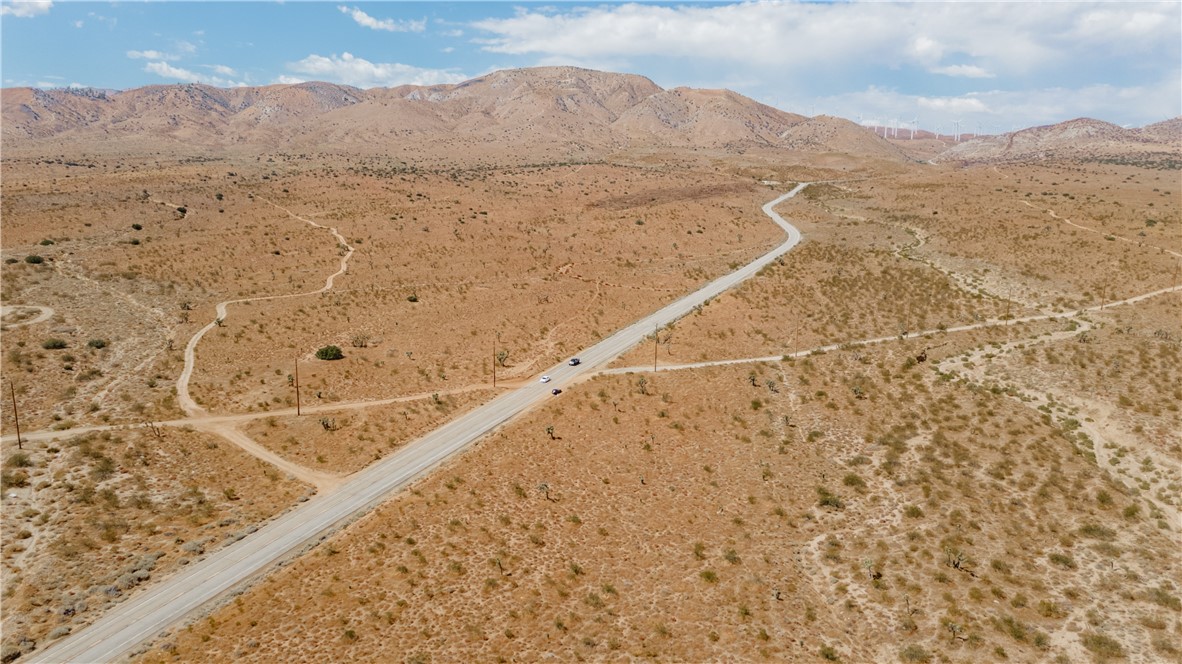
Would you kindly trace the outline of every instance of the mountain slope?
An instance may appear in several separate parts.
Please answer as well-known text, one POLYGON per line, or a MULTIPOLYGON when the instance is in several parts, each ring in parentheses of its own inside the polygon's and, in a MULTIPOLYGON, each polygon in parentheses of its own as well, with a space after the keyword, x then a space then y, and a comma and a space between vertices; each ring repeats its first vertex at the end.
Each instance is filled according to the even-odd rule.
POLYGON ((1152 159, 1158 153, 1178 152, 1178 120, 1160 123, 1141 129, 1126 129, 1110 123, 1088 118, 1079 118, 1052 125, 1041 126, 995 136, 985 136, 958 144, 938 156, 935 161, 986 162, 1010 162, 1049 159, 1094 159, 1139 156, 1152 159))

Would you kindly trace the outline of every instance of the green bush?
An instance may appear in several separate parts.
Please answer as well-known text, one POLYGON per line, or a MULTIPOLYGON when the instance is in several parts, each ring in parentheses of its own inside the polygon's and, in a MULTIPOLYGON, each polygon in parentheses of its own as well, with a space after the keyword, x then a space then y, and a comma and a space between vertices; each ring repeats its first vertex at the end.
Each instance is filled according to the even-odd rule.
POLYGON ((44 262, 44 260, 41 256, 37 255, 29 255, 24 258, 26 263, 33 264, 40 264, 44 262))
POLYGON ((315 355, 318 359, 325 360, 335 360, 342 359, 344 356, 341 348, 335 345, 328 345, 317 350, 315 355))
POLYGON ((98 338, 94 338, 89 340, 87 344, 89 348, 100 349, 105 347, 109 344, 106 340, 98 338))
POLYGON ((67 343, 65 340, 57 338, 51 338, 46 340, 42 344, 42 348, 48 350, 63 349, 67 347, 67 343))

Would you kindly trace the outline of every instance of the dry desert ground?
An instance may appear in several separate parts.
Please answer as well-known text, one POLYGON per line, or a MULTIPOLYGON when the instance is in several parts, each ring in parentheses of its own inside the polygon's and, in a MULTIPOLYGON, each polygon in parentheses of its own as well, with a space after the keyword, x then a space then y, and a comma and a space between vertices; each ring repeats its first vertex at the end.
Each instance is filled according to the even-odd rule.
POLYGON ((108 607, 243 536, 446 421, 528 381, 548 366, 777 245, 783 237, 759 207, 798 182, 818 182, 777 209, 803 232, 804 242, 753 278, 663 329, 610 365, 512 422, 297 558, 138 650, 135 661, 905 661, 1178 661, 1182 654, 1182 474, 1182 290, 1178 290, 1182 219, 1177 172, 1154 162, 1063 159, 1034 163, 939 163, 765 150, 623 150, 581 160, 493 160, 486 154, 436 156, 427 168, 381 154, 230 150, 200 157, 167 150, 66 154, 55 146, 8 150, 3 161, 3 623, 6 662, 87 625, 108 607), (186 381, 184 349, 204 328, 186 381), (15 445, 13 401, 27 440, 15 445), (339 361, 316 358, 330 344, 343 350, 339 361))

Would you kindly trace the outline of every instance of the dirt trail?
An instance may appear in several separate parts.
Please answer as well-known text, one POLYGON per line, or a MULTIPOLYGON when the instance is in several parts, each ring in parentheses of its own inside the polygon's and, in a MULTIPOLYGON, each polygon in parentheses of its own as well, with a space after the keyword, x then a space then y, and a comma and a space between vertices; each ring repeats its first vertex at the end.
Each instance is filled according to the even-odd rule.
MULTIPOLYGON (((1107 237, 1111 237, 1121 241, 1144 247, 1143 242, 1106 232, 1087 227, 1074 222, 1067 218, 1058 216, 1052 208, 1043 210, 1050 216, 1055 219, 1063 222, 1073 227, 1089 232, 1107 237)), ((1154 247, 1159 249, 1176 257, 1182 259, 1182 253, 1160 247, 1154 247)), ((1040 209, 1036 206, 1027 201, 1020 201, 1024 204, 1031 208, 1040 209)))
POLYGON ((189 384, 195 365, 195 352, 198 344, 204 335, 226 318, 228 314, 227 307, 232 304, 282 299, 314 295, 326 292, 332 288, 336 277, 346 272, 349 261, 355 250, 335 228, 322 225, 303 217, 256 194, 255 198, 283 211, 293 218, 317 228, 327 228, 337 241, 338 246, 344 247, 346 251, 341 257, 339 269, 327 277, 325 285, 319 289, 308 292, 237 299, 221 302, 216 305, 216 318, 198 331, 187 344, 184 353, 184 368, 177 382, 177 391, 178 403, 185 413, 194 417, 206 414, 205 410, 196 404, 190 395, 189 384))
MULTIPOLYGON (((293 218, 317 228, 327 228, 345 253, 341 257, 338 270, 326 278, 325 286, 310 292, 237 299, 221 302, 216 305, 216 318, 198 331, 188 342, 184 351, 184 368, 176 384, 178 404, 189 417, 198 417, 207 413, 190 396, 189 385, 195 366, 197 345, 207 332, 221 324, 228 314, 227 305, 239 303, 283 299, 325 293, 333 287, 336 277, 345 273, 354 250, 335 227, 327 227, 303 217, 256 194, 255 198, 283 211, 293 218)), ((196 428, 222 437, 238 446, 248 453, 275 466, 300 480, 314 485, 321 494, 336 489, 344 480, 343 476, 309 469, 289 461, 270 451, 227 423, 213 424, 193 424, 196 428)))
POLYGON ((34 305, 4 305, 0 310, 0 319, 7 317, 18 315, 27 310, 35 310, 39 312, 34 318, 26 320, 19 320, 9 323, 2 323, 3 329, 8 329, 41 323, 50 319, 54 315, 55 310, 49 307, 34 305))
POLYGON ((323 493, 336 489, 346 480, 347 476, 307 468, 285 459, 264 447, 230 424, 225 423, 199 424, 191 425, 197 430, 216 435, 228 440, 255 457, 267 462, 297 479, 312 485, 317 489, 318 493, 323 493))

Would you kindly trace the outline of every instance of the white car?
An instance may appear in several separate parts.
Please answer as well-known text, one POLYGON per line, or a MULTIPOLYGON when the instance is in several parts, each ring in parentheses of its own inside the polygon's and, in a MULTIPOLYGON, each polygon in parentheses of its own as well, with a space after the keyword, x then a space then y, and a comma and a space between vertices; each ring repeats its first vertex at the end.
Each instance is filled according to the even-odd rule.
POLYGON ((540 379, 541 384, 542 383, 547 383, 551 381, 551 377, 548 375, 542 375, 540 379))

